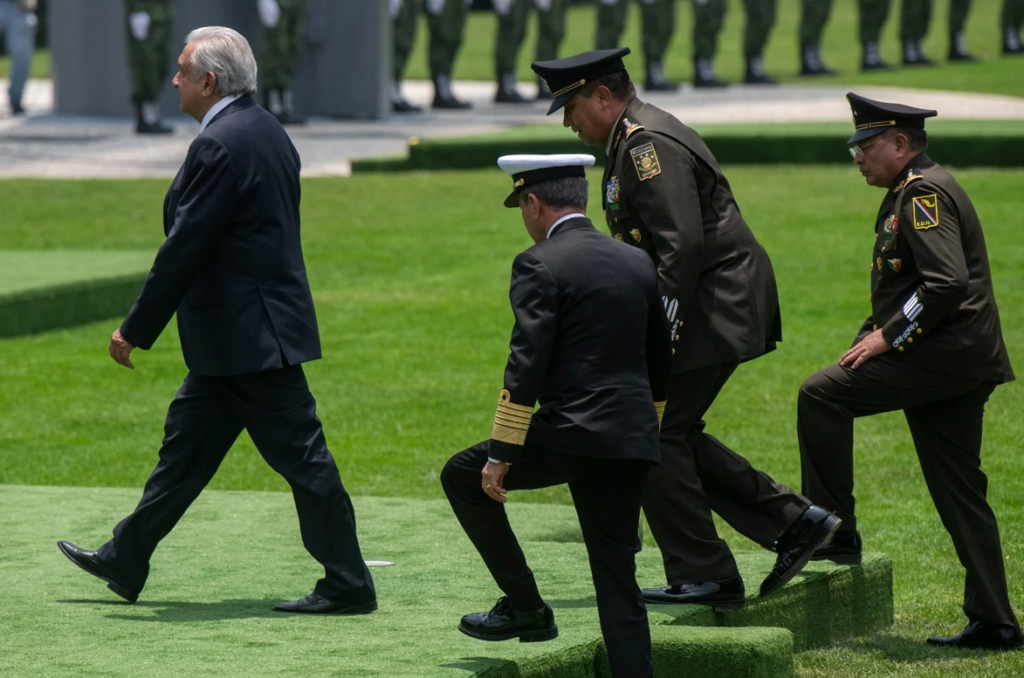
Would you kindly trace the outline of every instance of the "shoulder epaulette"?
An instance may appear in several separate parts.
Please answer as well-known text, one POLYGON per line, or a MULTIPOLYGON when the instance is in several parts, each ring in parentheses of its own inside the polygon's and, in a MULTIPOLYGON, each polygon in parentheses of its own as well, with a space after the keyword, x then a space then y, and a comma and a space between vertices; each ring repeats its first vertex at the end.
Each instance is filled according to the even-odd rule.
POLYGON ((622 124, 625 130, 625 138, 628 139, 636 132, 644 130, 644 126, 638 123, 630 121, 627 117, 623 117, 622 124))
POLYGON ((903 181, 893 189, 893 193, 898 193, 906 187, 911 183, 915 181, 923 178, 923 175, 915 173, 916 172, 912 169, 904 181, 903 181))

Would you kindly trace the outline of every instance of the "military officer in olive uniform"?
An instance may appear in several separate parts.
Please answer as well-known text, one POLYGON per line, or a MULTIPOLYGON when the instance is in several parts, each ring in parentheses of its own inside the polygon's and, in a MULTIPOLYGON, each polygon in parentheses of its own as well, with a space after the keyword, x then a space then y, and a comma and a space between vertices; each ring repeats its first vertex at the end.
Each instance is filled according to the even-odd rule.
POLYGON ((801 70, 800 74, 804 76, 825 76, 836 75, 835 71, 829 68, 824 64, 821 53, 821 38, 832 9, 833 0, 802 0, 802 10, 799 30, 801 70))
POLYGON ((693 0, 694 28, 693 32, 694 88, 717 88, 724 87, 728 84, 718 78, 715 69, 715 60, 719 35, 723 26, 728 7, 726 0, 693 0))
POLYGON ((1014 379, 1002 336, 983 232, 977 213, 965 191, 949 173, 926 155, 927 139, 923 122, 937 112, 869 100, 849 93, 856 130, 850 141, 855 162, 868 184, 887 190, 876 219, 871 264, 871 311, 843 358, 809 377, 801 387, 798 400, 798 432, 803 468, 803 491, 808 498, 837 513, 844 523, 832 539, 815 556, 850 563, 860 562, 862 546, 854 511, 853 442, 854 418, 902 410, 914 441, 926 484, 966 574, 963 610, 971 623, 959 635, 929 638, 932 645, 997 649, 1024 648, 1021 630, 1009 600, 996 517, 986 500, 987 480, 980 461, 984 405, 997 385, 1014 379))
MULTIPOLYGON (((933 0, 903 0, 901 11, 900 37, 903 47, 903 61, 905 65, 933 66, 937 64, 924 54, 921 43, 927 33, 933 12, 933 0)), ((951 0, 949 14, 949 48, 948 57, 950 61, 975 62, 979 59, 967 51, 964 35, 964 28, 972 0, 951 0)))
POLYGON ((257 11, 261 26, 261 39, 263 51, 261 62, 261 73, 265 107, 282 125, 293 125, 304 124, 304 119, 295 114, 291 86, 295 68, 302 44, 304 20, 304 0, 257 0, 257 11))
POLYGON ((594 51, 561 60, 533 64, 533 69, 546 79, 555 96, 549 113, 564 107, 563 124, 577 132, 584 144, 605 146, 607 157, 604 176, 603 207, 612 236, 648 252, 658 270, 660 291, 670 325, 674 357, 670 387, 660 439, 662 462, 651 474, 642 504, 650 527, 662 551, 668 587, 644 590, 647 602, 708 604, 724 609, 744 607, 746 591, 729 547, 718 536, 710 511, 714 510, 745 535, 766 547, 777 546, 777 565, 760 586, 762 596, 778 588, 798 572, 840 521, 766 475, 705 431, 704 415, 739 364, 772 351, 782 335, 776 282, 769 257, 746 224, 717 161, 699 136, 672 116, 637 99, 622 59, 630 49, 594 51))
POLYGON ((451 77, 455 59, 461 46, 469 6, 473 0, 424 0, 430 39, 429 44, 429 64, 435 92, 432 107, 436 109, 469 109, 473 104, 457 99, 453 94, 451 88, 451 77))
POLYGON ((777 81, 766 73, 763 62, 763 55, 771 30, 775 24, 777 0, 743 0, 747 19, 744 32, 744 54, 746 66, 746 70, 744 82, 748 84, 777 84, 777 81))
POLYGON ((1021 29, 1024 24, 1024 0, 1004 0, 1001 18, 1001 25, 1003 33, 1003 55, 1009 55, 1024 54, 1024 47, 1021 40, 1021 29))
POLYGON ((859 36, 862 47, 861 69, 865 71, 880 70, 888 70, 893 67, 882 59, 880 48, 880 35, 889 14, 891 4, 891 0, 858 0, 859 24, 859 36))
MULTIPOLYGON (((644 88, 649 91, 677 91, 678 85, 667 80, 664 73, 663 59, 675 29, 675 10, 676 0, 640 0, 642 23, 642 38, 646 67, 646 78, 644 88)), ((598 0, 596 50, 617 48, 623 32, 629 5, 628 0, 598 0)))
MULTIPOLYGON (((535 55, 537 61, 543 61, 557 59, 560 46, 565 34, 565 20, 570 0, 535 0, 537 15, 538 35, 535 55)), ((551 99, 551 93, 543 79, 538 76, 538 99, 551 99)))
POLYGON ((528 103, 529 99, 521 95, 516 88, 516 63, 520 48, 525 37, 530 7, 533 0, 491 0, 497 17, 497 30, 494 53, 497 84, 495 103, 528 103))
POLYGON ((393 80, 391 100, 392 104, 392 110, 397 113, 417 112, 422 111, 421 107, 411 104, 403 98, 401 84, 408 58, 414 46, 417 28, 417 20, 420 13, 422 0, 389 0, 389 8, 392 22, 393 58, 393 80))
POLYGON ((128 52, 132 89, 131 98, 136 110, 137 134, 165 134, 174 131, 161 121, 157 103, 168 74, 168 65, 171 59, 170 48, 171 32, 173 21, 173 9, 171 0, 128 0, 126 4, 128 29, 128 52))

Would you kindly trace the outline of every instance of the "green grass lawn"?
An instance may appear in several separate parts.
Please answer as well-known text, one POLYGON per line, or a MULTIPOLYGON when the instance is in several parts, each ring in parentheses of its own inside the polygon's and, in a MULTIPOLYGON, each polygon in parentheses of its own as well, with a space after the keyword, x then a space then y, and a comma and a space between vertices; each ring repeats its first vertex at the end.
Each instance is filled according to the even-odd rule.
MULTIPOLYGON (((512 318, 506 297, 511 258, 529 243, 517 213, 499 206, 508 189, 507 177, 495 169, 476 172, 363 176, 304 180, 304 246, 324 343, 325 359, 309 365, 308 373, 331 448, 352 494, 438 499, 437 473, 449 455, 488 436, 503 370, 512 318)), ((799 486, 799 461, 795 432, 795 395, 804 377, 840 356, 868 311, 868 275, 873 219, 883 192, 867 187, 849 167, 728 167, 727 172, 744 213, 773 258, 780 283, 785 340, 778 351, 741 368, 709 414, 709 429, 783 482, 799 486)), ((113 365, 105 349, 116 319, 79 328, 0 342, 0 484, 140 487, 154 464, 167 404, 185 373, 173 324, 150 352, 137 354, 135 373, 113 365)), ((895 564, 896 627, 862 642, 799 655, 799 677, 1020 675, 1024 659, 955 654, 937 658, 920 643, 926 635, 961 628, 962 572, 927 494, 904 420, 896 414, 857 422, 857 490, 860 525, 869 549, 887 553, 895 564)), ((159 213, 167 181, 90 182, 0 181, 0 250, 72 249, 155 250, 162 238, 159 213)), ((974 170, 956 172, 975 202, 985 227, 1010 358, 1024 356, 1024 245, 1019 236, 1019 190, 1024 172, 974 170)), ((991 479, 989 495, 1001 523, 1012 600, 1024 607, 1024 474, 1019 465, 1024 390, 1012 383, 997 390, 989 405, 983 464, 991 479)), ((211 486, 217 489, 286 490, 286 484, 263 463, 247 438, 229 455, 211 486)), ((567 491, 555 490, 530 494, 530 501, 568 503, 567 491)), ((723 535, 740 549, 750 546, 723 525, 723 535)), ((592 204, 599 204, 595 177, 592 204)))
MULTIPOLYGON (((778 18, 765 54, 767 71, 786 81, 799 81, 833 85, 865 84, 979 92, 1024 96, 1024 58, 1002 58, 999 19, 1002 0, 974 0, 966 31, 968 48, 986 60, 983 64, 955 64, 932 69, 903 69, 888 73, 861 74, 856 2, 852 0, 837 0, 823 38, 824 62, 841 72, 837 77, 811 80, 799 78, 798 34, 800 1, 786 0, 778 3, 778 18)), ((493 55, 496 20, 491 12, 473 12, 467 24, 462 48, 453 75, 457 79, 494 81, 493 55)), ((719 40, 718 76, 733 83, 743 80, 742 41, 745 13, 740 0, 729 0, 729 12, 719 40)), ((692 79, 692 3, 680 0, 677 7, 676 31, 664 63, 668 77, 678 80, 692 79)), ((561 55, 565 56, 593 49, 595 32, 595 10, 591 3, 570 9, 561 55)), ((935 0, 934 19, 923 47, 931 57, 944 61, 947 53, 948 0, 935 0)), ((627 58, 627 66, 639 82, 643 78, 639 7, 634 1, 621 44, 633 48, 633 55, 627 58)), ((882 37, 883 58, 896 64, 900 61, 899 28, 899 3, 894 3, 882 37)), ((421 21, 417 42, 406 75, 409 80, 429 78, 426 58, 428 37, 425 22, 421 21)), ((527 39, 520 53, 517 68, 520 79, 534 80, 529 64, 534 58, 536 22, 532 16, 527 39)))

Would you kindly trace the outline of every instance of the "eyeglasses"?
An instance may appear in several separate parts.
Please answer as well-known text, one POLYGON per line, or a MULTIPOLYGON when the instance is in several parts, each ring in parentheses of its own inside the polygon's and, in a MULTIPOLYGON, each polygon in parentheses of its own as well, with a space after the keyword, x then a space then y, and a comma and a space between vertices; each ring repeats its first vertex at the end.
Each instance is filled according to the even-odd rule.
POLYGON ((865 146, 858 144, 854 144, 848 147, 848 150, 851 156, 855 159, 859 156, 865 156, 867 151, 878 143, 877 140, 875 142, 865 146))

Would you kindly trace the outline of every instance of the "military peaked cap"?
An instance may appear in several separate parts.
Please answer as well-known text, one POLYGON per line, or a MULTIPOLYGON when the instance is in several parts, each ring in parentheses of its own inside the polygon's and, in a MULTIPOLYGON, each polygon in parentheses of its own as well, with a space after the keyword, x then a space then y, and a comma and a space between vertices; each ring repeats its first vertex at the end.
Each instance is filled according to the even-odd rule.
POLYGON ((519 206, 519 193, 521 189, 536 185, 548 181, 565 177, 585 177, 585 168, 595 164, 595 157, 588 154, 556 154, 552 155, 508 155, 498 158, 498 165, 513 178, 513 190, 504 202, 505 207, 513 208, 519 206))
POLYGON ((856 143, 893 128, 925 129, 925 118, 937 116, 937 111, 916 108, 900 104, 888 103, 871 100, 850 92, 846 96, 852 110, 855 127, 855 132, 847 143, 856 143))
POLYGON ((629 54, 631 50, 627 48, 621 48, 590 51, 566 58, 546 61, 532 62, 531 67, 547 84, 552 93, 553 101, 548 111, 549 115, 560 109, 576 94, 578 90, 589 82, 613 73, 626 70, 622 57, 629 54))

